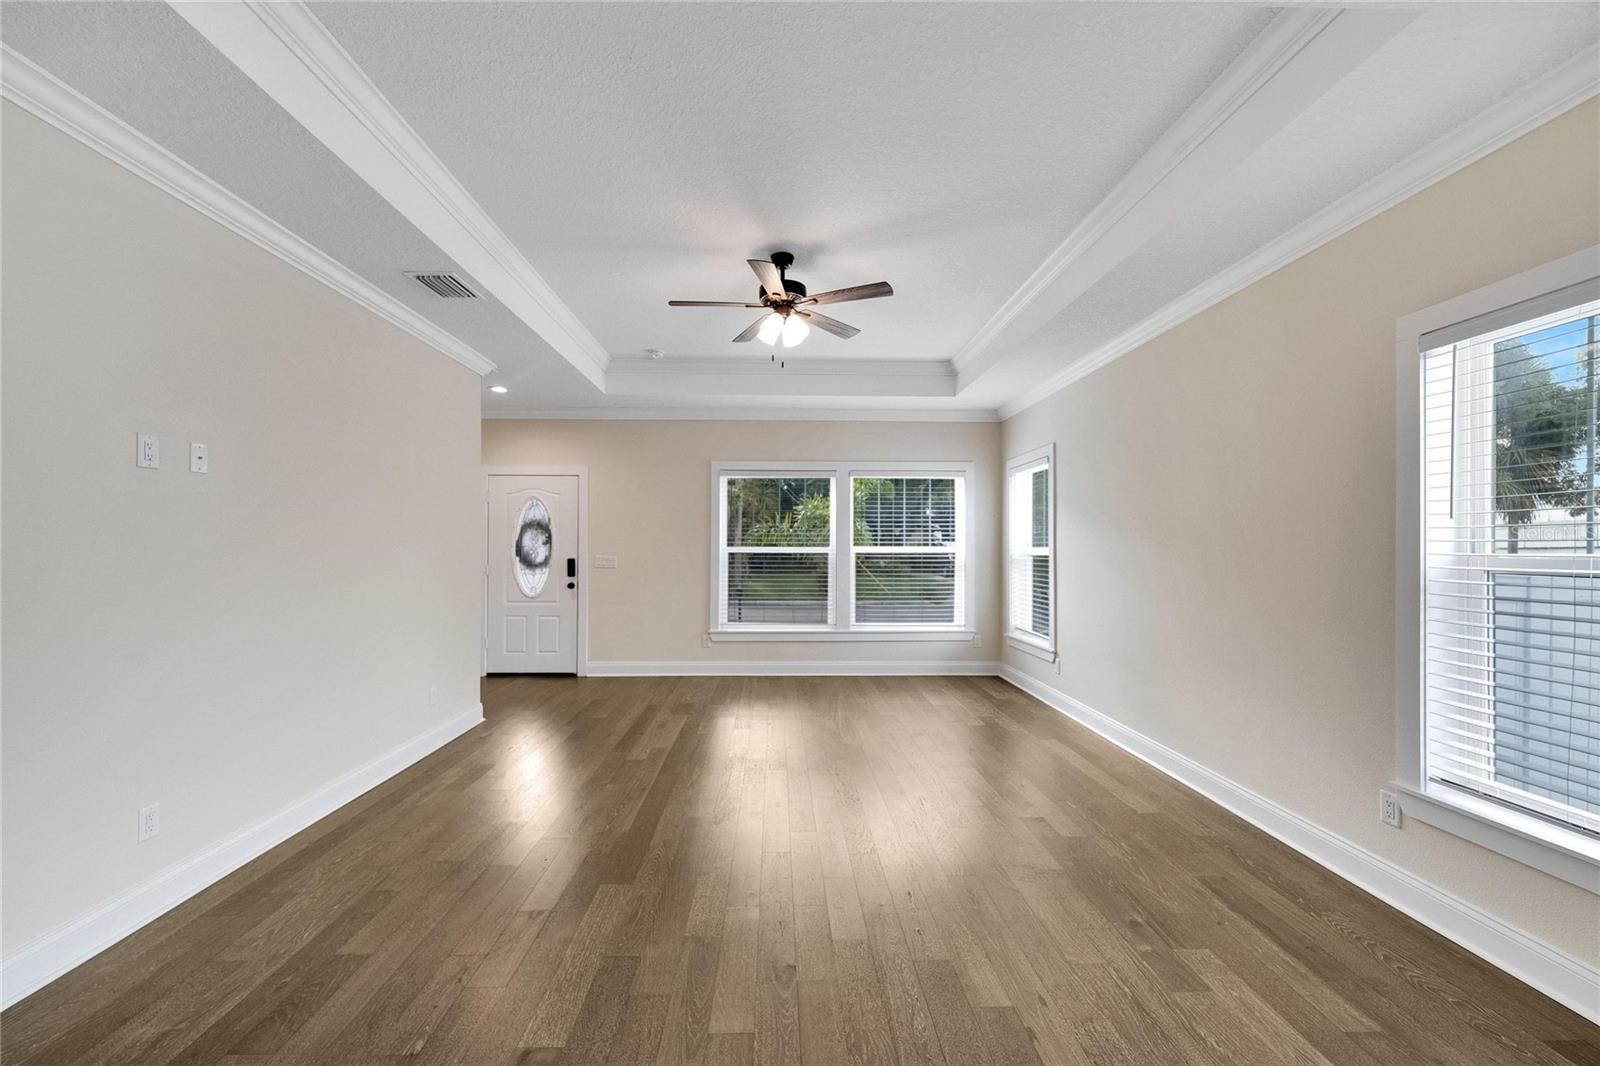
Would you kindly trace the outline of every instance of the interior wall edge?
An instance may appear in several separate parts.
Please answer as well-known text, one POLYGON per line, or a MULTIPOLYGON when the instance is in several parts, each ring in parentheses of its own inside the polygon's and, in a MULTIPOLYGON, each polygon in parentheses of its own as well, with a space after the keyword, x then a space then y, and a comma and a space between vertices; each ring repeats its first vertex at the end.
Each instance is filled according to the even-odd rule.
POLYGON ((1514 927, 1473 904, 1383 858, 1055 688, 1005 663, 998 673, 1003 680, 1085 726, 1122 749, 1202 795, 1325 868, 1528 985, 1600 1025, 1600 970, 1514 927))
POLYGON ((441 354, 481 376, 498 369, 493 361, 317 248, 7 46, 0 44, 0 96, 233 232, 273 254, 373 314, 408 333, 441 354))
POLYGON ((589 661, 588 676, 611 677, 666 676, 998 676, 1002 664, 992 661, 934 660, 841 660, 733 661, 589 661))
POLYGON ((0 1009, 8 1008, 133 933, 261 855, 471 730, 485 720, 480 703, 377 755, 264 818, 243 827, 0 959, 0 1009))
POLYGON ((1600 94, 1600 50, 1591 48, 1364 184, 1033 387, 1003 402, 997 411, 1002 422, 1023 413, 1112 362, 1130 353, 1414 196, 1563 115, 1600 94))

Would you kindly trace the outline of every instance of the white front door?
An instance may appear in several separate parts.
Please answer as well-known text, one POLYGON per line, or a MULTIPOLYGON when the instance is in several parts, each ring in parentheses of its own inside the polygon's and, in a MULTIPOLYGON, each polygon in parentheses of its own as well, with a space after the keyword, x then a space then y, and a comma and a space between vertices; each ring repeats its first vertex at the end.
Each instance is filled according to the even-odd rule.
POLYGON ((578 477, 574 475, 489 475, 488 600, 486 626, 486 669, 492 673, 576 673, 578 620, 578 477))

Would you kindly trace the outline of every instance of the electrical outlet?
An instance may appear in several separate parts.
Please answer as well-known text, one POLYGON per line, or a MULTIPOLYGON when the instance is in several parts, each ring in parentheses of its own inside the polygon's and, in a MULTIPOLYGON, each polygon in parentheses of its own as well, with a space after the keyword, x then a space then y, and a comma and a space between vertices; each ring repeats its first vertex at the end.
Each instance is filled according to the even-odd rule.
POLYGON ((160 831, 160 804, 158 803, 141 808, 139 812, 138 829, 138 842, 142 843, 158 835, 160 831))
POLYGON ((980 634, 974 634, 972 641, 972 647, 977 648, 982 648, 982 638, 980 634))
POLYGON ((156 434, 144 433, 137 433, 136 438, 136 463, 139 468, 155 469, 159 468, 159 438, 156 434))
POLYGON ((1379 812, 1380 822, 1396 828, 1401 828, 1401 812, 1397 794, 1390 790, 1380 790, 1379 797, 1379 812))
POLYGON ((190 472, 203 474, 208 473, 208 447, 205 443, 191 442, 190 457, 190 472))
POLYGON ((709 634, 702 635, 702 648, 709 648, 713 645, 709 634))

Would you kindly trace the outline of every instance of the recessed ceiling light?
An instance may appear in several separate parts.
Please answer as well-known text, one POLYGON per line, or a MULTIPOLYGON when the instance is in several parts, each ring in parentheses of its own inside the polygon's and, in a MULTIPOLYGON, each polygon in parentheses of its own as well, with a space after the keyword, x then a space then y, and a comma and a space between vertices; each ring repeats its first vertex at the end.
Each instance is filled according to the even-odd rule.
POLYGON ((489 387, 489 391, 498 394, 504 394, 508 392, 508 388, 503 385, 496 384, 489 387))

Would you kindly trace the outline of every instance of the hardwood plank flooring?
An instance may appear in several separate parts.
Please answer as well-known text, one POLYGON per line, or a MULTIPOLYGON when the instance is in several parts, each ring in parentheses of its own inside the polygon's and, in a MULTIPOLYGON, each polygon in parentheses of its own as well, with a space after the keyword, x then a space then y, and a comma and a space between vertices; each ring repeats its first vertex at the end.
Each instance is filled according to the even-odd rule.
POLYGON ((0 1016, 0 1060, 8 1066, 183 1063, 240 1066, 522 1066, 560 1064, 1165 1064, 1589 1066, 1600 1061, 1600 1029, 1375 900, 1024 694, 993 678, 751 678, 597 679, 499 677, 483 684, 487 723, 268 853, 0 1016))

